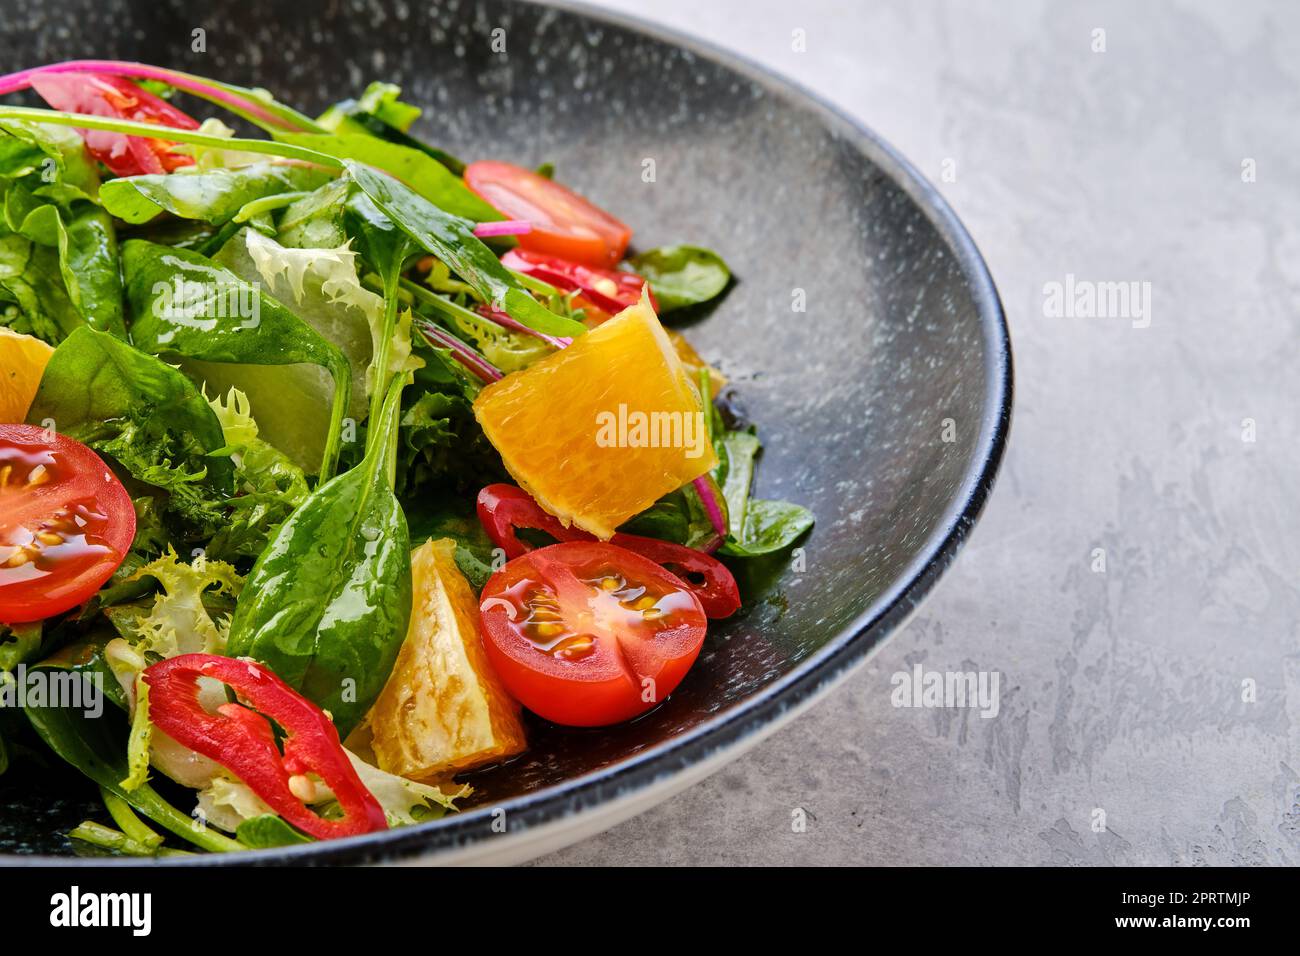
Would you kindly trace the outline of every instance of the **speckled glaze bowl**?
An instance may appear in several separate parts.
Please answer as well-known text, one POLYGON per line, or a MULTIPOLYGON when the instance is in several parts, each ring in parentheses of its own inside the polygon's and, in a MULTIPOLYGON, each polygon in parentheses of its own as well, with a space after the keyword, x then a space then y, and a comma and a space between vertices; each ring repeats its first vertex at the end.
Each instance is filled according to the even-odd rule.
MULTIPOLYGON (((751 570, 746 608, 713 628, 698 663, 670 699, 643 719, 615 728, 572 732, 534 723, 529 752, 507 765, 469 778, 478 791, 470 809, 435 823, 354 839, 244 856, 262 862, 504 862, 528 858, 614 824, 706 776, 809 705, 886 638, 920 602, 952 559, 990 491, 1006 437, 1011 403, 1011 356, 996 288, 971 239, 934 189, 873 133, 759 67, 680 36, 587 10, 501 2, 203 4, 199 12, 158 0, 99 0, 52 3, 4 2, 0 39, 4 71, 70 58, 109 57, 153 62, 267 89, 311 113, 379 78, 401 84, 407 99, 427 108, 415 132, 466 158, 502 158, 526 165, 555 162, 558 177, 632 224, 639 248, 682 240, 719 249, 739 280, 711 315, 693 318, 686 330, 700 351, 731 376, 737 401, 759 426, 766 448, 759 470, 759 493, 807 504, 818 523, 792 558, 751 570), (192 30, 205 29, 206 53, 192 53, 192 30), (654 160, 654 182, 643 181, 646 160, 654 160)), ((91 784, 60 766, 40 770, 24 760, 0 778, 0 852, 15 862, 68 854, 64 832, 99 807, 91 784)))

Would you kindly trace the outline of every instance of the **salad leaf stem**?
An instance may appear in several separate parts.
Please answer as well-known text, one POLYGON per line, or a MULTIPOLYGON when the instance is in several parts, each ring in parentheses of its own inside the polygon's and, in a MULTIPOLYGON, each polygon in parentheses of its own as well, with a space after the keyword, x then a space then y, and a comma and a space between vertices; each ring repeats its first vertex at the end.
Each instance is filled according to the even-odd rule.
POLYGON ((153 124, 82 114, 28 107, 0 106, 0 119, 10 119, 123 133, 129 135, 197 145, 217 150, 232 150, 258 153, 292 159, 340 170, 344 168, 345 162, 325 153, 295 145, 269 140, 230 138, 153 124))
POLYGON ((127 802, 113 792, 101 787, 101 796, 107 810, 114 821, 119 826, 126 837, 145 847, 156 848, 162 844, 164 838, 144 823, 127 802))
POLYGON ((276 101, 262 91, 253 90, 195 75, 136 62, 111 60, 72 60, 16 72, 0 76, 0 95, 28 88, 33 75, 56 73, 97 73, 157 81, 220 105, 269 132, 275 129, 324 132, 324 128, 297 111, 276 101))
POLYGON ((258 215, 290 205, 298 200, 312 194, 308 191, 292 191, 264 197, 246 203, 233 218, 234 223, 244 223, 258 215))

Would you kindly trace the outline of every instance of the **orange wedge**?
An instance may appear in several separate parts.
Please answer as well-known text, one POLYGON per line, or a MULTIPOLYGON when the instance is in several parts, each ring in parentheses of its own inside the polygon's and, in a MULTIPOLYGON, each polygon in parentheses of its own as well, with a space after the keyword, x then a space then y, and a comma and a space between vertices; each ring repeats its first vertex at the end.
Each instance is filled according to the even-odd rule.
POLYGON ((726 385, 728 380, 719 370, 708 364, 682 334, 669 328, 666 332, 683 366, 691 377, 693 382, 698 380, 700 371, 707 370, 711 395, 716 396, 726 385))
POLYGON ((388 681, 365 720, 371 748, 382 770, 416 780, 442 777, 520 753, 526 746, 519 705, 507 694, 488 661, 480 634, 478 601, 454 562, 456 544, 450 539, 427 542, 412 553, 413 606, 408 632, 388 681))
POLYGON ((640 302, 577 339, 568 347, 483 389, 473 405, 476 416, 513 477, 548 513, 608 541, 619 525, 669 493, 712 469, 718 461, 708 438, 698 393, 644 293, 640 302))
POLYGON ((14 424, 24 422, 50 357, 53 353, 52 347, 37 338, 0 327, 0 423, 14 424))

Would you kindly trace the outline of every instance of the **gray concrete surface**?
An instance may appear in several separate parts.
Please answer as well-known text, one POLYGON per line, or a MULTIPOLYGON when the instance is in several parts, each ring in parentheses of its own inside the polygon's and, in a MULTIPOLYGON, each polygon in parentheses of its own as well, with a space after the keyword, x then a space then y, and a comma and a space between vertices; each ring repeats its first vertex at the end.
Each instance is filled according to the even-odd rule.
POLYGON ((543 859, 544 864, 1300 864, 1300 554, 1297 336, 1300 271, 1300 7, 1279 3, 826 2, 617 1, 605 5, 639 13, 745 54, 815 89, 875 127, 940 187, 983 249, 1008 309, 1017 364, 1017 403, 1011 445, 996 492, 965 553, 912 623, 830 698, 707 782, 602 835, 543 859), (890 676, 920 663, 925 670, 999 672, 1002 705, 995 719, 968 710, 894 708, 890 676), (1044 285, 1075 280, 1150 283, 1150 312, 1109 317, 1052 317, 1044 285), (806 52, 791 49, 794 30, 805 30, 806 52), (792 825, 795 807, 808 811, 804 832, 792 825))

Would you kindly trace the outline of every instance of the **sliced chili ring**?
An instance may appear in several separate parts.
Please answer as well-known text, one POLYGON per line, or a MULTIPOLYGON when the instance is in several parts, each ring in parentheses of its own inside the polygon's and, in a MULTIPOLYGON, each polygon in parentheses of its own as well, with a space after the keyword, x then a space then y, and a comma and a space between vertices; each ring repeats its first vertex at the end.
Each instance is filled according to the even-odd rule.
MULTIPOLYGON (((724 618, 735 612, 741 605, 739 590, 733 575, 723 564, 704 552, 675 543, 647 537, 618 533, 609 542, 641 555, 673 572, 696 594, 708 618, 724 618)), ((477 511, 480 522, 493 543, 504 551, 509 560, 533 550, 534 546, 518 536, 518 530, 527 529, 543 532, 559 541, 595 541, 595 537, 575 527, 566 527, 556 518, 545 511, 523 490, 513 485, 501 483, 483 487, 478 496, 477 511)))
POLYGON ((250 660, 188 653, 151 665, 142 672, 150 691, 150 717, 155 725, 177 742, 221 764, 253 790, 273 810, 293 826, 318 839, 345 837, 388 828, 384 809, 364 785, 339 741, 338 731, 325 713, 269 670, 250 660), (342 818, 328 820, 315 813, 294 792, 293 777, 314 773, 331 790, 343 812, 342 818), (231 687, 240 702, 223 704, 210 714, 199 700, 199 678, 213 678, 231 687), (283 753, 277 744, 268 716, 284 731, 283 753))

